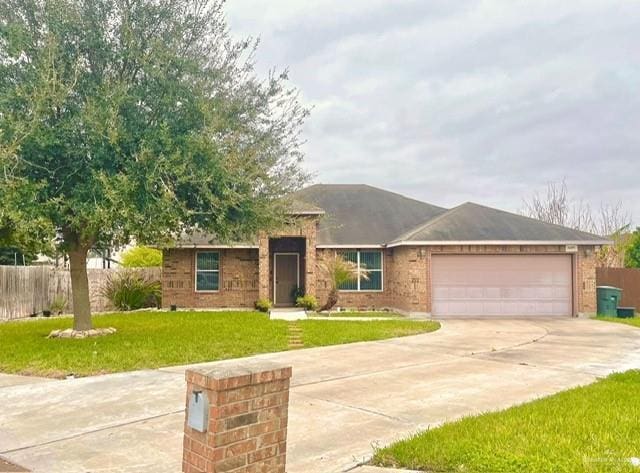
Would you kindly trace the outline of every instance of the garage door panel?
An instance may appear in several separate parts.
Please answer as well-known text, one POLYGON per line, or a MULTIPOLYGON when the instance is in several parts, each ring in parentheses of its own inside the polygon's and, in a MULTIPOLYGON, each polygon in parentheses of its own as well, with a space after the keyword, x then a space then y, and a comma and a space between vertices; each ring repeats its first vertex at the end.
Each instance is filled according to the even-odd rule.
POLYGON ((434 255, 432 259, 432 313, 438 317, 455 316, 481 317, 486 316, 571 316, 573 294, 571 257, 567 255, 434 255))

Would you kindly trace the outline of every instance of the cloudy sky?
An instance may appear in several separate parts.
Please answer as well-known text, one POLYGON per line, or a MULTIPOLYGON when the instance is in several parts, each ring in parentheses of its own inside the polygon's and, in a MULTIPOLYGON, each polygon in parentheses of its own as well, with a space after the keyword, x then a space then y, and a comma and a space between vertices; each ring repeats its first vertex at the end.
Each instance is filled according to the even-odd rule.
POLYGON ((592 1, 496 0, 228 0, 227 11, 233 34, 261 36, 257 69, 289 67, 291 81, 300 89, 305 103, 314 108, 305 128, 307 166, 315 175, 316 183, 367 183, 447 207, 470 200, 514 211, 522 208, 522 198, 544 188, 547 182, 566 179, 571 193, 594 204, 622 201, 640 225, 640 2, 609 0, 592 1))

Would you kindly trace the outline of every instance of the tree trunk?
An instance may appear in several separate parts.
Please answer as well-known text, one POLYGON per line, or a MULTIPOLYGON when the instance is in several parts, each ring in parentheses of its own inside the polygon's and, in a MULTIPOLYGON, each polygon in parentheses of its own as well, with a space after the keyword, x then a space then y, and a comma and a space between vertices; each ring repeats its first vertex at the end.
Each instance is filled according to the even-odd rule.
POLYGON ((332 288, 328 296, 327 301, 325 304, 321 309, 321 311, 329 311, 337 304, 338 300, 338 293, 337 289, 333 288, 332 288))
POLYGON ((87 258, 88 248, 79 246, 69 252, 70 273, 71 279, 74 319, 74 330, 90 330, 92 326, 90 300, 87 270, 87 258))

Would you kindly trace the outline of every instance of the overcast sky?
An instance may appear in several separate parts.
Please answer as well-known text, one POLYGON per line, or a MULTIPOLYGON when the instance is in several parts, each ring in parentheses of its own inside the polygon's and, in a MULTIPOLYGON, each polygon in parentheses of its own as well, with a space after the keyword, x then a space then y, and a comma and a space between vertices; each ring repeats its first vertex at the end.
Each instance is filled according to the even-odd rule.
POLYGON ((234 35, 261 36, 257 69, 289 67, 291 81, 300 89, 305 103, 314 108, 305 128, 305 166, 315 174, 315 183, 367 183, 446 207, 472 201, 509 210, 521 209, 523 197, 544 189, 547 182, 565 178, 573 195, 593 203, 622 201, 640 224, 640 2, 608 0, 594 1, 490 0, 229 0, 226 8, 234 35))

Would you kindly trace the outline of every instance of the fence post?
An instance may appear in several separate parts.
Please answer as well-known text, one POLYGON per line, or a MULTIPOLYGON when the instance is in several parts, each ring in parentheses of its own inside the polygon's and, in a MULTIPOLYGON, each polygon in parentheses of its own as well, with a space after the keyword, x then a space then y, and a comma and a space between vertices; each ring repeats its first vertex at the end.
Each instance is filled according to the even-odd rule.
POLYGON ((268 473, 285 473, 288 408, 291 367, 263 361, 241 363, 222 363, 213 368, 186 371, 187 391, 187 406, 184 430, 183 459, 183 473, 218 473, 222 472, 245 473, 255 472, 268 473))

